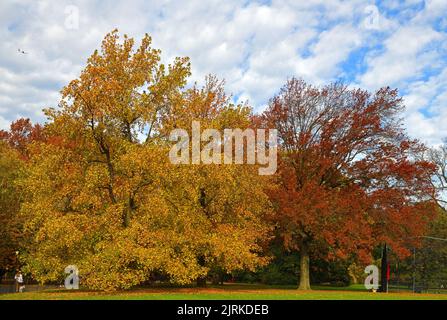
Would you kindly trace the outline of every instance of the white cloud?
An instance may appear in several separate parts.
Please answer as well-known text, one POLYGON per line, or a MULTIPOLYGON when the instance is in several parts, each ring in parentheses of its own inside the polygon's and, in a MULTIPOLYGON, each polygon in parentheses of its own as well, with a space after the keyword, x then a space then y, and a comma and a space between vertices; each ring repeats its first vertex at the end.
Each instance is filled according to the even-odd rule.
POLYGON ((427 81, 420 81, 410 85, 408 91, 410 92, 404 97, 407 108, 407 115, 405 119, 410 134, 419 138, 424 142, 431 144, 439 144, 441 140, 447 136, 447 127, 445 124, 447 120, 447 67, 442 72, 429 78, 427 81))
POLYGON ((432 67, 434 61, 440 57, 436 51, 436 48, 426 48, 434 41, 440 41, 446 37, 438 32, 427 26, 422 27, 418 26, 403 26, 384 41, 384 53, 380 52, 370 57, 367 61, 369 68, 367 72, 359 77, 359 81, 362 86, 375 89, 379 87, 387 85, 392 86, 398 85, 400 82, 409 78, 414 78, 420 76, 427 67, 432 67))
POLYGON ((351 52, 360 46, 362 42, 362 36, 360 31, 350 25, 338 25, 330 29, 319 34, 318 41, 311 48, 312 55, 308 58, 299 61, 296 67, 296 73, 314 82, 318 82, 332 78, 339 73, 338 64, 346 60, 351 52))
POLYGON ((58 91, 81 71, 89 55, 99 46, 105 34, 116 28, 138 40, 147 32, 152 35, 154 47, 162 49, 163 61, 168 63, 176 56, 190 56, 194 72, 191 81, 202 81, 205 74, 212 73, 226 80, 228 91, 240 100, 247 100, 260 111, 290 76, 299 76, 314 83, 321 84, 349 74, 345 64, 359 48, 367 51, 366 59, 360 57, 355 61, 361 68, 352 75, 351 82, 371 89, 383 85, 397 86, 403 90, 409 108, 405 119, 411 133, 428 141, 438 141, 443 133, 436 129, 445 113, 446 97, 441 93, 447 91, 445 80, 447 42, 445 32, 434 28, 431 22, 442 18, 447 9, 447 0, 427 1, 423 6, 419 0, 385 1, 376 28, 365 28, 365 19, 371 18, 368 7, 373 1, 311 0, 306 1, 280 0, 247 2, 235 0, 223 1, 202 1, 136 0, 131 3, 124 1, 48 1, 14 0, 0 3, 0 127, 5 128, 9 122, 20 116, 27 116, 36 121, 43 121, 42 108, 58 103, 58 91), (76 7, 79 14, 79 29, 70 29, 66 22, 73 17, 66 9, 72 5, 76 7), (422 108, 430 111, 430 116, 421 112, 422 108), (386 10, 399 11, 398 17, 386 10), (20 55, 18 48, 29 53, 20 55))

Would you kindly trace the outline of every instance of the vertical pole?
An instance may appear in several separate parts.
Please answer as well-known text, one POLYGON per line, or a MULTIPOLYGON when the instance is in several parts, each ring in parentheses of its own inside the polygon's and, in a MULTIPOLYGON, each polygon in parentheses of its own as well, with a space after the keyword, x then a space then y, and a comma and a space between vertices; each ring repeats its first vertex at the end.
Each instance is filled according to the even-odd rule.
POLYGON ((388 280, 387 273, 388 269, 387 252, 387 248, 386 244, 384 244, 382 252, 381 271, 381 285, 380 292, 388 292, 388 280))
POLYGON ((413 249, 413 293, 415 293, 416 279, 415 280, 416 276, 416 251, 414 247, 413 249))

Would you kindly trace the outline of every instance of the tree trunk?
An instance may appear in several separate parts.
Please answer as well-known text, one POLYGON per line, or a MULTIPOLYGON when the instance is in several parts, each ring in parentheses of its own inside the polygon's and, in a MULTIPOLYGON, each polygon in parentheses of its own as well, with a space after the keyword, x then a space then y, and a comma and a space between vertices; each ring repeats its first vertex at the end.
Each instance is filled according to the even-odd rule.
POLYGON ((215 285, 223 285, 224 279, 224 274, 223 272, 219 270, 220 271, 215 271, 212 276, 212 284, 215 285))
MULTIPOLYGON (((197 287, 206 287, 206 283, 207 277, 205 274, 205 276, 199 277, 196 279, 196 283, 197 287)), ((201 256, 198 257, 198 264, 201 266, 205 266, 205 257, 201 255, 201 256)))
POLYGON ((308 243, 304 241, 302 241, 300 248, 300 272, 299 285, 298 290, 311 290, 310 283, 309 262, 310 262, 309 251, 308 243))
POLYGON ((214 273, 216 274, 213 274, 212 279, 212 285, 219 285, 220 281, 220 277, 218 273, 214 273))
POLYGON ((196 279, 196 283, 197 287, 206 287, 206 282, 207 278, 206 276, 204 277, 199 277, 196 279))

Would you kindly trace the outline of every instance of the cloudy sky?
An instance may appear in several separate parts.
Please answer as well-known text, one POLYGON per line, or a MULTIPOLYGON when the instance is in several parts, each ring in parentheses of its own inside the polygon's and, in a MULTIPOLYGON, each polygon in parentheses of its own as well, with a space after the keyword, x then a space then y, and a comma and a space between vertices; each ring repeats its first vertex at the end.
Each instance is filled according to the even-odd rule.
POLYGON ((341 0, 217 1, 213 0, 171 1, 164 0, 110 1, 48 1, 0 0, 0 129, 6 129, 12 120, 27 116, 34 121, 45 122, 42 107, 56 106, 59 99, 59 90, 72 79, 78 76, 88 57, 100 44, 105 34, 116 28, 139 40, 147 31, 153 38, 153 46, 162 50, 164 62, 168 62, 176 56, 190 56, 194 73, 190 81, 202 82, 205 75, 211 73, 225 79, 227 91, 237 100, 247 100, 257 111, 262 109, 290 76, 301 77, 315 84, 322 84, 336 80, 371 90, 384 86, 398 87, 407 107, 404 120, 410 135, 432 145, 438 144, 447 134, 447 0, 393 0, 379 1, 341 0))

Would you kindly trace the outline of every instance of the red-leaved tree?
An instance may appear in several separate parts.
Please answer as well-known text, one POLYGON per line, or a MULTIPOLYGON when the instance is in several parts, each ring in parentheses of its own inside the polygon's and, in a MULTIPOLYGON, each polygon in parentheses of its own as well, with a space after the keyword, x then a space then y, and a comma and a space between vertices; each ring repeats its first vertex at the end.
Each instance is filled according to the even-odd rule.
POLYGON ((341 83, 331 84, 320 88, 307 84, 303 80, 291 79, 271 101, 262 118, 264 124, 278 130, 280 153, 276 185, 270 189, 270 196, 277 210, 274 218, 286 248, 300 251, 300 274, 299 289, 310 290, 309 264, 311 256, 322 256, 328 259, 352 258, 366 263, 371 261, 371 252, 375 246, 385 243, 401 256, 408 254, 408 245, 416 245, 417 237, 423 234, 427 223, 435 213, 431 201, 434 191, 429 179, 436 168, 431 162, 416 160, 415 154, 419 154, 425 147, 417 141, 409 139, 401 125, 399 118, 403 109, 402 101, 395 89, 383 88, 374 93, 359 89, 351 89, 341 83))
POLYGON ((21 118, 11 123, 9 131, 0 130, 0 140, 6 141, 10 146, 18 151, 23 159, 27 159, 29 157, 29 153, 27 149, 28 145, 34 141, 45 141, 44 127, 39 124, 35 124, 33 125, 29 118, 21 118))

